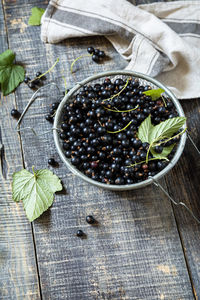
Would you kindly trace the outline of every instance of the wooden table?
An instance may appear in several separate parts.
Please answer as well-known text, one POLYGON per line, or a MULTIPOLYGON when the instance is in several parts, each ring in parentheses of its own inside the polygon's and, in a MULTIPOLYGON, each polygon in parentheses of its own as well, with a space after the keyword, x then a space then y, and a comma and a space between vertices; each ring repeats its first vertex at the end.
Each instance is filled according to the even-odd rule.
MULTIPOLYGON (((97 299, 116 300, 153 299, 168 300, 197 299, 200 294, 200 226, 195 222, 184 208, 174 207, 160 190, 152 185, 144 189, 126 192, 109 192, 89 185, 69 172, 59 158, 55 148, 51 133, 46 134, 42 140, 34 137, 31 131, 27 130, 18 134, 15 130, 16 121, 10 116, 11 109, 16 107, 22 112, 33 92, 22 82, 15 92, 6 97, 0 96, 0 142, 3 146, 1 153, 0 204, 0 299, 46 299, 93 300, 97 299), (12 173, 24 167, 30 170, 33 164, 36 169, 48 168, 47 159, 53 156, 59 163, 59 168, 53 170, 63 181, 65 191, 56 195, 53 206, 32 224, 28 222, 21 204, 13 203, 11 195, 12 173), (90 213, 99 221, 99 226, 94 227, 87 224, 84 218, 90 213), (80 239, 75 236, 77 229, 83 229, 87 234, 87 239, 80 239)), ((56 45, 43 44, 40 39, 40 27, 27 26, 28 19, 32 6, 46 7, 48 1, 3 0, 0 6, 0 53, 9 48, 16 52, 16 59, 24 65, 28 75, 33 76, 38 71, 46 71, 59 56, 60 62, 48 76, 46 82, 54 81, 64 90, 62 72, 64 72, 69 89, 77 82, 95 73, 103 71, 124 68, 126 64, 119 56, 105 38, 99 37, 68 40, 56 45), (89 45, 105 50, 110 59, 102 64, 96 64, 89 58, 85 58, 76 63, 74 76, 70 75, 70 65, 75 58, 84 53, 89 45)), ((176 167, 160 182, 177 201, 183 201, 200 217, 199 157, 188 140, 184 152, 176 167)), ((50 104, 57 99, 57 90, 46 88, 39 96, 28 112, 22 123, 23 127, 32 126, 39 132, 50 130, 51 126, 44 118, 50 104)), ((188 128, 195 142, 200 146, 199 138, 200 130, 199 122, 200 106, 198 99, 181 101, 188 120, 188 128)))

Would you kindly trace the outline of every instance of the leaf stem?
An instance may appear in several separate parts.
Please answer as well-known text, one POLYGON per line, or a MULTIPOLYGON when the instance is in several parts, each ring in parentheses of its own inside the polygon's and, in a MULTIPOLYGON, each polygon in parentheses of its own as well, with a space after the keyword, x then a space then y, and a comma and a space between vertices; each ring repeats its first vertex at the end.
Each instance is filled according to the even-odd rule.
POLYGON ((128 110, 122 111, 115 109, 117 110, 110 109, 106 107, 104 107, 105 109, 113 112, 117 112, 124 113, 132 111, 138 108, 139 105, 138 104, 135 108, 128 110))
POLYGON ((133 121, 131 120, 125 127, 119 130, 113 132, 111 131, 106 131, 109 133, 118 133, 126 129, 133 121))
POLYGON ((47 71, 40 75, 41 76, 36 77, 30 81, 28 82, 32 82, 36 80, 37 79, 39 79, 44 76, 48 73, 51 72, 56 65, 59 61, 59 59, 58 57, 56 61, 53 65, 52 67, 51 65, 51 68, 47 70, 47 71))
POLYGON ((34 164, 32 167, 33 174, 36 179, 36 173, 34 169, 34 164))
POLYGON ((85 57, 89 57, 93 55, 91 54, 86 54, 82 55, 76 58, 72 63, 70 68, 71 72, 72 74, 73 72, 73 67, 76 62, 77 61, 82 58, 85 57))
POLYGON ((146 163, 148 163, 148 158, 150 150, 153 144, 153 141, 149 146, 146 157, 146 163))

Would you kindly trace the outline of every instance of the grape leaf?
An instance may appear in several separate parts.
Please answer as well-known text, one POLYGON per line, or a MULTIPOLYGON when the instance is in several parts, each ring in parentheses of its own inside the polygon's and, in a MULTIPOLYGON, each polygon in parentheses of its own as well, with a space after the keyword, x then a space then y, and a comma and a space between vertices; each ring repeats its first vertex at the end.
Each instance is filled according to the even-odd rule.
POLYGON ((11 93, 24 79, 25 72, 23 67, 15 64, 13 64, 14 58, 15 60, 15 55, 13 51, 9 49, 0 54, 0 79, 1 91, 2 91, 4 96, 5 96, 11 93))
POLYGON ((157 158, 158 159, 163 159, 168 160, 167 156, 170 154, 175 145, 176 144, 173 144, 167 147, 164 147, 162 152, 160 153, 155 152, 153 148, 151 146, 150 152, 152 153, 153 157, 157 158))
POLYGON ((35 7, 34 7, 31 9, 32 15, 29 17, 28 24, 33 26, 37 26, 41 24, 41 18, 44 13, 45 10, 41 8, 35 7))
POLYGON ((55 175, 48 169, 44 169, 36 171, 35 172, 33 168, 33 174, 24 169, 13 174, 12 191, 12 196, 14 201, 18 202, 21 200, 23 203, 26 214, 30 222, 31 222, 37 218, 52 205, 55 191, 62 191, 62 186, 59 178, 55 175))
POLYGON ((151 145, 154 141, 158 141, 160 139, 169 138, 181 128, 184 124, 186 120, 186 118, 184 117, 173 117, 175 118, 167 119, 167 120, 162 122, 155 126, 154 126, 149 135, 149 142, 151 145))
POLYGON ((148 142, 149 144, 149 136, 154 126, 152 125, 151 120, 151 115, 149 115, 141 124, 139 127, 138 132, 138 137, 144 144, 144 142, 148 142))
POLYGON ((142 94, 144 94, 151 97, 153 101, 154 101, 160 98, 161 94, 165 92, 163 89, 159 88, 158 89, 154 89, 142 92, 144 93, 142 94))

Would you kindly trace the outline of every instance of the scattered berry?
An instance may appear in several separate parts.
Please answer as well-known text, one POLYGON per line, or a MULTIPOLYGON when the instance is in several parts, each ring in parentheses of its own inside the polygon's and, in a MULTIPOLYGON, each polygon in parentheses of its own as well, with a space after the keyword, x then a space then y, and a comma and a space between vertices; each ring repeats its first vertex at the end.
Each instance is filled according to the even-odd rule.
POLYGON ((90 224, 94 224, 95 222, 95 220, 93 216, 90 215, 86 217, 86 222, 90 224))
POLYGON ((81 230, 77 230, 77 234, 76 232, 77 237, 83 237, 84 236, 84 232, 81 230))
POLYGON ((49 160, 48 158, 48 164, 52 166, 56 166, 57 163, 56 162, 54 158, 50 158, 49 160))
POLYGON ((17 119, 19 118, 21 114, 18 110, 14 109, 12 109, 11 112, 11 116, 17 119))

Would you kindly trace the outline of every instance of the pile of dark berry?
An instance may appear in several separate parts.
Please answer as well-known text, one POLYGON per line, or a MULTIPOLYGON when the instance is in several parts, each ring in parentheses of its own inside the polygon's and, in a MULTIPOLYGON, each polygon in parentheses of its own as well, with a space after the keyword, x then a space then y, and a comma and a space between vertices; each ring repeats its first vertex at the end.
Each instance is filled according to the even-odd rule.
MULTIPOLYGON (((149 145, 148 143, 142 143, 137 137, 138 128, 142 121, 151 114, 151 120, 154 125, 158 124, 166 119, 175 117, 178 115, 173 104, 170 100, 165 98, 165 105, 161 98, 156 101, 152 101, 151 97, 144 95, 143 92, 152 88, 149 86, 144 86, 140 85, 138 79, 130 78, 126 87, 126 81, 117 78, 113 83, 109 78, 106 78, 103 83, 84 86, 75 97, 72 102, 65 104, 63 112, 61 127, 60 138, 63 142, 64 153, 74 166, 86 175, 96 181, 108 184, 115 184, 120 185, 138 183, 148 178, 148 176, 153 176, 167 166, 167 162, 160 160, 156 160, 145 163, 146 156, 149 145), (109 109, 124 111, 134 109, 137 105, 137 109, 127 112, 122 112, 110 111, 109 109), (131 120, 132 122, 127 128, 117 133, 113 133, 125 127, 131 120), (119 92, 124 89, 120 94, 112 99, 106 100, 119 92), (133 164, 137 164, 134 167, 128 167, 133 164)), ((163 146, 157 146, 155 150, 159 153, 163 151, 163 146)), ((175 151, 174 148, 167 158, 172 159, 175 151)), ((176 141, 168 141, 167 146, 176 141)), ((149 158, 153 158, 150 152, 149 158)))

